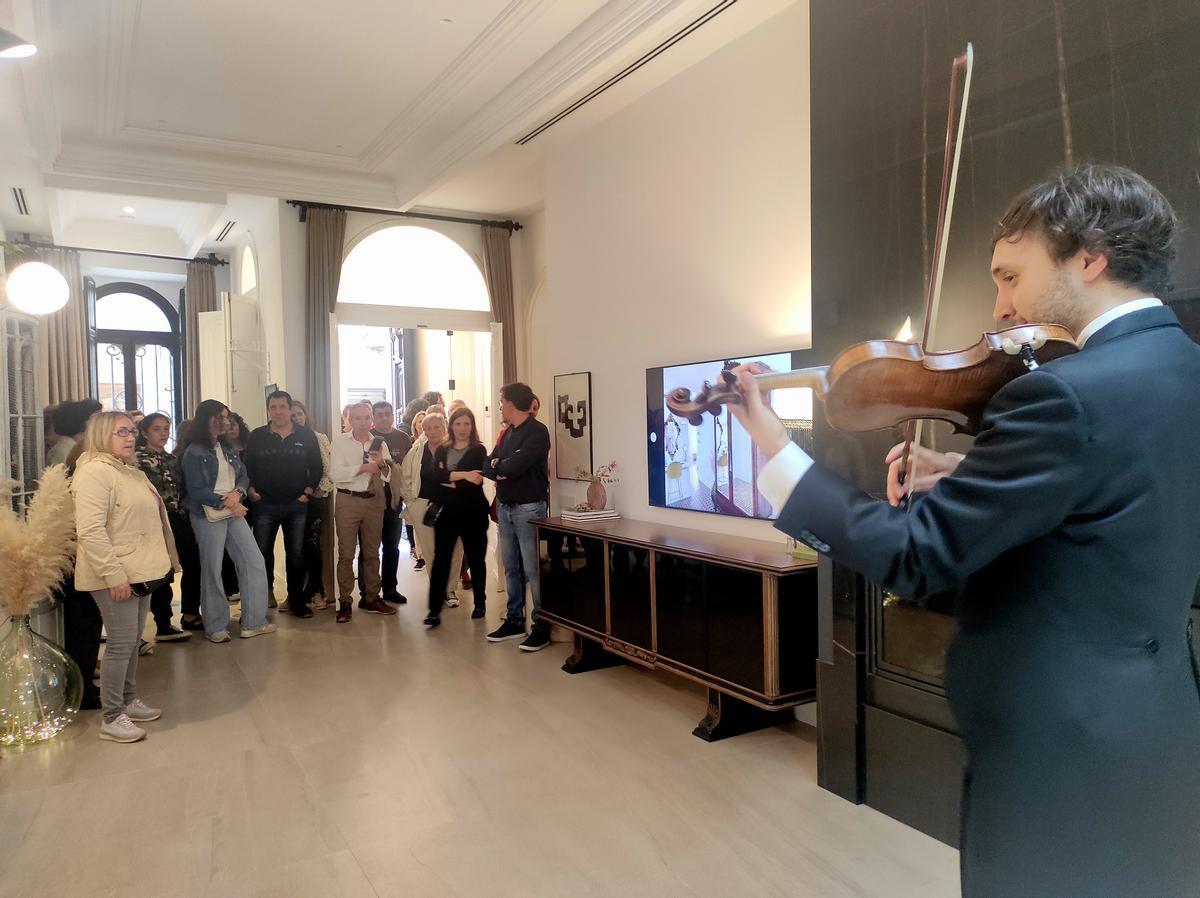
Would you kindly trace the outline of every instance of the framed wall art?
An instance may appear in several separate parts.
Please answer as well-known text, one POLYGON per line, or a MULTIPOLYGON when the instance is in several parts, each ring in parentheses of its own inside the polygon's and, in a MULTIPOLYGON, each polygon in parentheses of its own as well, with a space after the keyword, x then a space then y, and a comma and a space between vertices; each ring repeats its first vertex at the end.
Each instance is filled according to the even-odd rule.
POLYGON ((592 406, 590 384, 590 371, 554 376, 554 424, 556 475, 558 479, 582 481, 590 480, 593 469, 592 452, 592 406))

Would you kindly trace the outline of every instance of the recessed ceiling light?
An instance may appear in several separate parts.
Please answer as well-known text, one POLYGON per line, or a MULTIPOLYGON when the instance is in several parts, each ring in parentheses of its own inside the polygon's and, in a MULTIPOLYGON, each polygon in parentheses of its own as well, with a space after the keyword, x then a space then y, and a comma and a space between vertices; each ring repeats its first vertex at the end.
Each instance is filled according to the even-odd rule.
POLYGON ((36 46, 24 40, 11 32, 0 28, 0 58, 26 58, 33 55, 37 52, 36 46))
POLYGON ((133 216, 136 212, 135 208, 131 206, 124 206, 122 209, 123 215, 133 216))

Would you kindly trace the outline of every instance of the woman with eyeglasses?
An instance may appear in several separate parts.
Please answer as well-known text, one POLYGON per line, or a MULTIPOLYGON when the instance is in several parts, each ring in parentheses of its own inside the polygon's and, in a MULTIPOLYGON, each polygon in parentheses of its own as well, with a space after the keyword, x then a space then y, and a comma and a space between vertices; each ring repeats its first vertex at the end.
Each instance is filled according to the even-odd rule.
POLYGON ((231 641, 228 629, 230 618, 221 576, 223 557, 227 551, 236 569, 241 591, 241 637, 246 638, 275 632, 276 626, 266 620, 268 584, 263 557, 246 521, 247 510, 242 500, 248 489, 248 477, 242 460, 226 440, 230 411, 224 404, 216 400, 204 400, 198 407, 187 435, 188 447, 182 458, 185 483, 184 507, 189 514, 201 558, 201 603, 206 636, 213 644, 231 641))
POLYGON ((179 566, 166 509, 157 491, 134 462, 137 430, 125 412, 102 412, 90 419, 81 442, 83 450, 70 485, 75 502, 75 522, 78 541, 75 568, 76 588, 90 591, 103 619, 108 641, 101 666, 102 739, 122 743, 136 742, 146 737, 146 731, 137 724, 158 719, 162 710, 149 707, 137 696, 138 642, 154 590, 179 566))

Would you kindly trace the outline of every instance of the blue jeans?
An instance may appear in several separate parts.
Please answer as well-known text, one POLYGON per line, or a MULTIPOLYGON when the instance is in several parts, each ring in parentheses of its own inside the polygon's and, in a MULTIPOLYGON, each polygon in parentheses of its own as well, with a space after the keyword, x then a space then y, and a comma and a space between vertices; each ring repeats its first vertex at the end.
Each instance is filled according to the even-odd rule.
POLYGON ((284 503, 276 503, 263 500, 255 503, 252 529, 255 540, 263 557, 269 585, 274 577, 274 551, 276 535, 281 525, 283 529, 288 600, 291 607, 298 608, 308 604, 305 588, 307 566, 305 558, 305 538, 309 504, 296 500, 284 503))
POLYGON ((245 519, 234 517, 212 523, 202 514, 191 514, 191 521, 201 560, 201 602, 205 633, 212 635, 228 629, 230 618, 221 574, 225 552, 230 556, 238 575, 241 597, 241 627, 256 628, 266 624, 268 585, 263 557, 245 519))
POLYGON ((535 626, 539 625, 540 602, 538 541, 532 520, 547 517, 547 502, 542 501, 513 505, 497 504, 497 512, 500 543, 506 576, 507 602, 506 620, 523 627, 525 619, 525 584, 529 583, 533 605, 532 619, 535 626))

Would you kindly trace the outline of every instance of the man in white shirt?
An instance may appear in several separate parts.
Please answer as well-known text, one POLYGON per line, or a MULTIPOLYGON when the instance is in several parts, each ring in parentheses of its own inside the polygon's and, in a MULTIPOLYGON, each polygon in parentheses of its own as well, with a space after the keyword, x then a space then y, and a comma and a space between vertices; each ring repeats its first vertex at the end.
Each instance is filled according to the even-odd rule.
POLYGON ((332 441, 329 475, 336 488, 334 520, 338 546, 337 579, 339 602, 336 620, 339 624, 349 622, 352 616, 352 595, 355 583, 353 565, 356 546, 361 542, 360 565, 364 571, 363 581, 365 592, 358 606, 371 614, 394 615, 397 610, 381 600, 380 550, 385 502, 384 484, 390 481, 392 468, 387 451, 371 451, 376 438, 371 432, 373 417, 370 402, 360 402, 349 407, 350 432, 338 435, 332 441))
POLYGON ((926 470, 900 484, 898 448, 889 453, 889 505, 861 493, 801 452, 763 401, 747 369, 737 373, 746 404, 733 410, 769 461, 758 478, 761 492, 781 512, 776 526, 898 595, 917 598, 962 585, 957 634, 946 659, 945 689, 968 752, 961 857, 963 896, 1200 895, 1200 851, 1195 843, 1200 804, 1200 682, 1191 654, 1189 610, 1200 569, 1200 479, 1195 476, 1196 447, 1200 444, 1200 350, 1156 297, 1169 280, 1176 218, 1165 198, 1139 174, 1116 166, 1085 165, 1033 186, 1014 202, 995 230, 991 275, 997 286, 996 318, 1005 324, 1055 323, 1075 333, 1080 350, 1013 379, 992 398, 971 451, 962 456, 924 451, 916 459, 926 470), (896 506, 909 489, 929 489, 906 513, 896 506))

